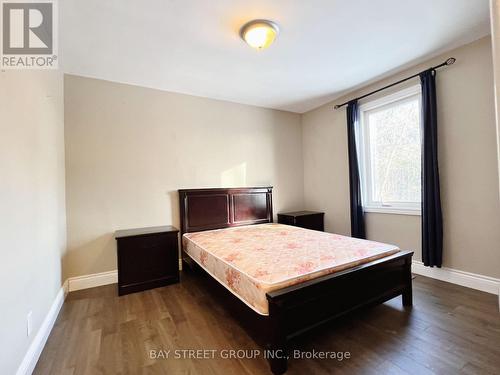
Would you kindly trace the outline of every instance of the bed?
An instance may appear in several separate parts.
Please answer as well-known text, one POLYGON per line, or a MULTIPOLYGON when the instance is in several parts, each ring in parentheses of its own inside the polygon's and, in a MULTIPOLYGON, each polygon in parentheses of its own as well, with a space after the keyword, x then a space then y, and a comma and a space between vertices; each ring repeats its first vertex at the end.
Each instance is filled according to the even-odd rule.
POLYGON ((273 223, 272 187, 244 188, 189 189, 179 190, 183 266, 200 268, 225 288, 230 299, 239 310, 238 316, 245 319, 245 325, 253 331, 265 334, 264 340, 271 369, 274 374, 283 374, 287 368, 286 350, 288 341, 298 335, 358 308, 381 303, 402 294, 403 306, 412 306, 411 259, 413 252, 400 250, 396 246, 273 223))

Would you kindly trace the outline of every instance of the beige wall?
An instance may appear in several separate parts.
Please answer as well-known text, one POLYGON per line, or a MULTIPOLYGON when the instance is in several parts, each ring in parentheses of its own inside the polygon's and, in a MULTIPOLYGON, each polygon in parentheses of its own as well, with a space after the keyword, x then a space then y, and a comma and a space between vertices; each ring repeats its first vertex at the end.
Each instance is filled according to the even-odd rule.
POLYGON ((113 235, 115 229, 170 224, 179 226, 177 189, 184 188, 235 186, 274 186, 274 211, 302 208, 303 192, 302 151, 300 115, 208 99, 72 76, 65 76, 66 176, 68 224, 68 253, 64 263, 64 276, 69 277, 116 269, 116 247, 113 235))
POLYGON ((63 77, 59 72, 7 71, 0 74, 0 251, 2 256, 0 278, 1 293, 0 330, 0 374, 14 374, 61 287, 61 256, 65 249, 64 131, 63 122, 63 77), (30 310, 33 315, 33 331, 27 338, 27 315, 30 310))
MULTIPOLYGON (((439 132, 439 148, 444 224, 444 266, 500 278, 500 207, 498 191, 498 173, 497 164, 491 45, 488 37, 457 49, 339 99, 338 103, 442 62, 449 56, 457 57, 457 62, 451 67, 439 70, 437 77, 439 132)), ((350 229, 345 109, 333 111, 333 102, 302 115, 303 131, 304 179, 305 205, 310 209, 326 210, 326 230, 349 235, 350 229)), ((416 250, 416 260, 421 260, 420 217, 416 216, 367 213, 366 218, 368 238, 397 244, 402 248, 416 250)))
MULTIPOLYGON (((334 111, 331 103, 302 115, 302 133, 299 115, 72 76, 65 76, 68 232, 68 253, 64 262, 64 277, 87 274, 115 269, 115 244, 112 233, 119 228, 167 224, 178 225, 178 204, 176 192, 178 188, 271 184, 275 186, 275 211, 303 208, 326 210, 326 230, 349 234, 348 174, 345 117, 345 110, 334 111)), ((444 266, 492 276, 500 276, 500 257, 498 253, 500 214, 498 194, 498 175, 495 136, 493 85, 490 39, 485 38, 353 93, 351 97, 435 64, 452 55, 458 59, 456 65, 438 72, 440 161, 445 229, 444 266)), ((366 217, 368 238, 392 243, 416 251, 415 259, 420 260, 420 216, 368 213, 366 217)))

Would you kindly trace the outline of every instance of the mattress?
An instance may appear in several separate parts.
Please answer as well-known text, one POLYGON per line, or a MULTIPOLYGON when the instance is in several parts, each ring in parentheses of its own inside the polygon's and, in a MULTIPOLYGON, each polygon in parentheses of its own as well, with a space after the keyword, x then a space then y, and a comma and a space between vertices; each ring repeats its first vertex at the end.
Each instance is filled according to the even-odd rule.
POLYGON ((183 249, 191 258, 241 300, 258 313, 262 315, 268 315, 268 305, 266 293, 369 262, 399 252, 396 246, 280 224, 260 224, 183 234, 183 249))

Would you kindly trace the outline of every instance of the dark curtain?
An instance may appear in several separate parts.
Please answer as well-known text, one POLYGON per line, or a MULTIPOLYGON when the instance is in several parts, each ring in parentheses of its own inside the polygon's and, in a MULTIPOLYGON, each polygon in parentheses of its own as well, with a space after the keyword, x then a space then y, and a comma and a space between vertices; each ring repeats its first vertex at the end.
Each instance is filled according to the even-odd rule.
POLYGON ((442 212, 441 207, 438 162, 437 117, 435 70, 430 69, 420 74, 421 85, 422 89, 422 154, 421 158, 422 166, 422 208, 421 212, 422 228, 422 259, 425 266, 434 266, 441 267, 442 261, 443 235, 442 212))
POLYGON ((347 122, 348 144, 349 175, 350 191, 350 203, 351 225, 351 236, 365 239, 365 231, 362 202, 360 178, 358 160, 358 156, 356 146, 356 130, 359 125, 358 120, 358 106, 357 99, 348 103, 347 110, 347 122))

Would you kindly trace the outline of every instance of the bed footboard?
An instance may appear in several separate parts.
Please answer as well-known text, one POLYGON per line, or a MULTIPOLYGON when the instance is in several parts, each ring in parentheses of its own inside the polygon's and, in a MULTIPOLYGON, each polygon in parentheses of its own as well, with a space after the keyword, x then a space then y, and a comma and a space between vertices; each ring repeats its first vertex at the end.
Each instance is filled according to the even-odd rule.
POLYGON ((412 298, 411 259, 414 252, 408 251, 403 251, 398 253, 372 262, 296 285, 268 293, 270 328, 268 347, 272 350, 269 358, 271 369, 274 374, 281 374, 287 371, 287 342, 294 337, 329 321, 359 308, 382 303, 397 296, 402 295, 403 306, 412 306, 412 298))

